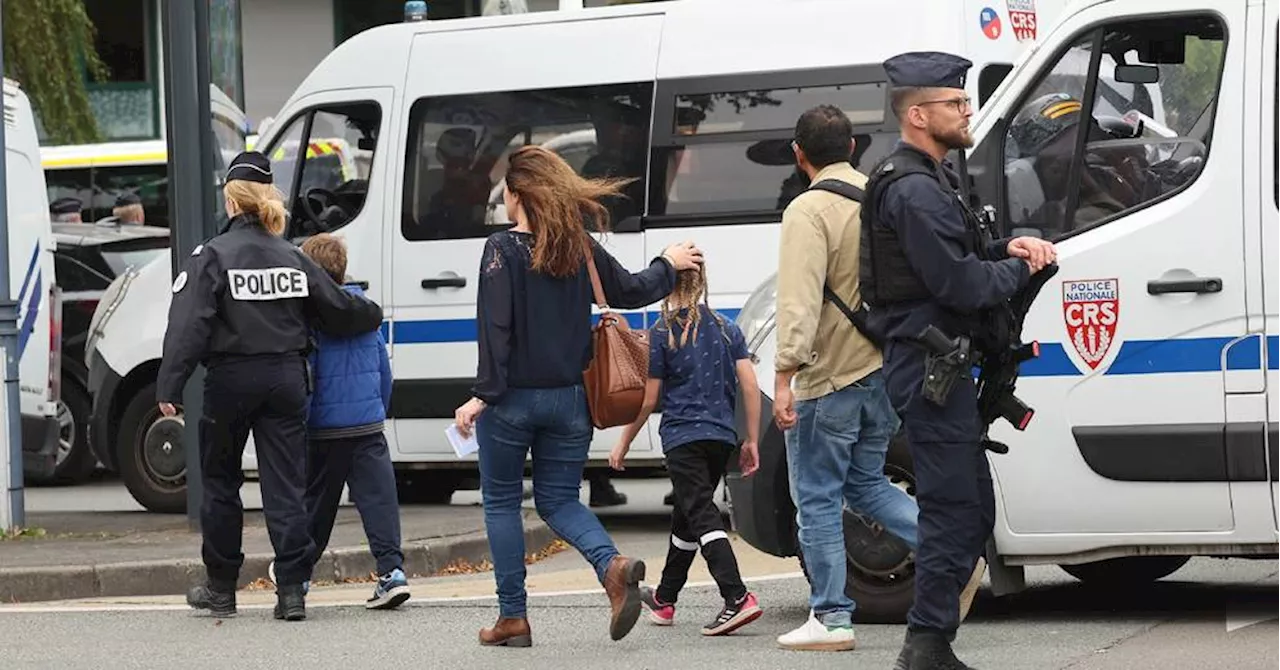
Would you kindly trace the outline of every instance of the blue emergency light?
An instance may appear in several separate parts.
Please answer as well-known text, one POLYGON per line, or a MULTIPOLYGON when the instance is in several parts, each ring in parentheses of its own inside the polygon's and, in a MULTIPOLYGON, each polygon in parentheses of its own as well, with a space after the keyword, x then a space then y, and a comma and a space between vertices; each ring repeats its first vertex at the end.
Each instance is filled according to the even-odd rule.
POLYGON ((410 0, 405 3, 404 13, 405 11, 405 22, 414 22, 427 20, 428 9, 427 4, 424 0, 410 0))

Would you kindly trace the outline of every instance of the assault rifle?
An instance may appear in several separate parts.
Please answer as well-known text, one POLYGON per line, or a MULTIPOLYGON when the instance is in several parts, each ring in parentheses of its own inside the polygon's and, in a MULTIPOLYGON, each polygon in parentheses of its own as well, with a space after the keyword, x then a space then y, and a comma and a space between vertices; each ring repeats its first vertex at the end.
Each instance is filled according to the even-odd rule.
POLYGON ((977 402, 983 432, 981 442, 986 449, 1001 454, 1007 453, 1010 447, 988 437, 989 428, 999 418, 1003 418, 1020 431, 1025 430, 1034 415, 1034 411, 1014 395, 1020 363, 1040 356, 1039 342, 1023 343, 1021 337, 1026 316, 1040 290, 1060 270, 1056 263, 1047 266, 1032 276, 1028 284, 994 312, 987 324, 989 330, 979 344, 980 370, 977 402))

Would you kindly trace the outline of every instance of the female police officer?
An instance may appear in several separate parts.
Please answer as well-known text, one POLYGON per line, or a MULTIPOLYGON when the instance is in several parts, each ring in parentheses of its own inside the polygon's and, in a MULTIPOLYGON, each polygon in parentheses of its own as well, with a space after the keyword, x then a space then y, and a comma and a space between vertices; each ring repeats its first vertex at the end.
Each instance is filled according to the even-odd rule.
POLYGON ((285 228, 285 208, 272 182, 271 163, 259 152, 244 152, 234 159, 227 173, 224 193, 229 222, 220 234, 195 249, 172 286, 173 295, 157 384, 157 400, 164 415, 174 416, 188 378, 198 361, 207 367, 199 435, 202 463, 202 554, 209 580, 188 592, 188 604, 197 609, 208 609, 217 617, 236 613, 235 589, 243 559, 241 549, 243 509, 239 494, 242 483, 241 457, 250 429, 254 430, 266 522, 275 554, 277 589, 276 619, 305 619, 304 581, 310 579, 312 545, 307 528, 303 497, 305 482, 305 424, 311 384, 305 358, 311 325, 339 337, 373 331, 382 321, 380 306, 346 292, 282 236, 285 228))

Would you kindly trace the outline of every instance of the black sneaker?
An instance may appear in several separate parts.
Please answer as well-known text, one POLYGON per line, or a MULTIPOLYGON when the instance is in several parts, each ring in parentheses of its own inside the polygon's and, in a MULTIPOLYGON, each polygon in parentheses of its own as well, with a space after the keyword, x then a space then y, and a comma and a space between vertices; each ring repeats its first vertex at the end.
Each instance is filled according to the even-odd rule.
POLYGON ((209 610, 214 617, 223 618, 235 616, 237 612, 236 596, 234 591, 215 590, 210 584, 201 584, 190 589, 187 594, 187 602, 189 606, 195 609, 209 610))
POLYGON ((701 632, 705 636, 712 636, 728 634, 757 619, 762 615, 762 610, 759 606, 756 596, 752 593, 747 593, 742 599, 735 603, 725 605, 715 619, 704 627, 701 632))
POLYGON ((300 621, 306 619, 305 598, 302 584, 287 586, 282 586, 277 588, 277 602, 274 609, 274 618, 290 621, 300 621))

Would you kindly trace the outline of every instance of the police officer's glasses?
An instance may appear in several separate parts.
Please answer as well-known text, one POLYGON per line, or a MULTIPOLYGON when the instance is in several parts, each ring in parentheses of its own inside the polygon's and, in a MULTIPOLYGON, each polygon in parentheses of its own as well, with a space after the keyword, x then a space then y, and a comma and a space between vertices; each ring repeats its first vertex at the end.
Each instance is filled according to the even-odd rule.
POLYGON ((971 98, 967 96, 960 97, 920 102, 917 106, 940 104, 951 105, 955 109, 957 113, 962 113, 971 110, 971 98))

